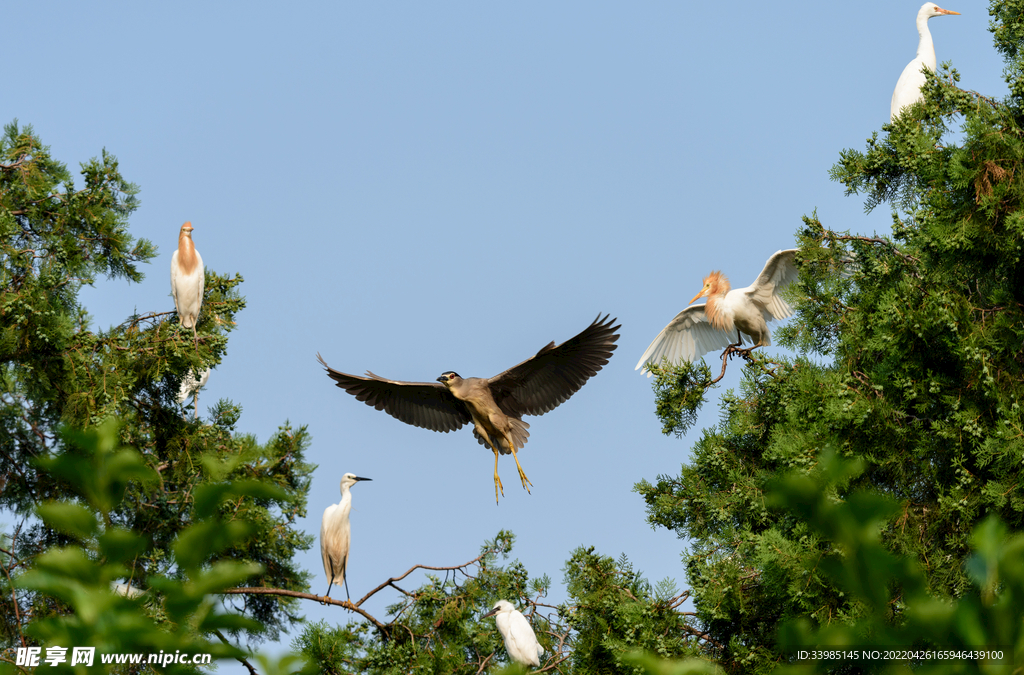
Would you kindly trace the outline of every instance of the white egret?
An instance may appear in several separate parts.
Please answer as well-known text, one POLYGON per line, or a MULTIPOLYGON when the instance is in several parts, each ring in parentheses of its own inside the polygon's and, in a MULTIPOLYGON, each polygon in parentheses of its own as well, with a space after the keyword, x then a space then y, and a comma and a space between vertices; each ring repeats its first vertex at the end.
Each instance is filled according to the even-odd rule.
POLYGON ((197 343, 196 328, 195 328, 203 299, 205 276, 204 266, 201 256, 196 250, 191 236, 193 228, 190 222, 185 222, 179 232, 178 248, 171 257, 171 277, 172 293, 180 324, 186 328, 192 328, 197 343))
POLYGON ((703 289, 690 301, 691 305, 680 312, 658 335, 643 354, 635 369, 658 363, 666 356, 672 364, 682 360, 693 362, 712 350, 737 347, 743 344, 741 333, 749 336, 754 344, 746 353, 755 348, 771 344, 767 321, 789 317, 794 312, 780 295, 780 290, 797 278, 798 274, 794 261, 795 249, 777 251, 767 262, 759 277, 749 287, 730 290, 729 280, 720 272, 714 271, 705 277, 703 289), (709 298, 705 305, 692 305, 700 296, 709 298), (731 341, 735 332, 736 342, 731 341))
POLYGON ((181 383, 177 397, 178 404, 182 405, 190 396, 194 396, 195 415, 198 416, 198 393, 207 383, 211 372, 211 368, 207 368, 202 371, 198 380, 192 371, 187 372, 181 383))
POLYGON ((917 28, 920 38, 916 56, 904 69, 897 83, 891 100, 890 121, 894 121, 905 107, 922 100, 921 87, 927 82, 921 68, 926 67, 934 73, 936 69, 936 58, 933 41, 928 26, 928 19, 935 16, 952 15, 959 15, 959 12, 942 9, 932 2, 926 2, 919 10, 916 21, 917 28))
POLYGON ((110 582, 111 590, 116 594, 132 599, 145 595, 146 591, 143 590, 134 586, 129 583, 120 583, 110 582))
POLYGON ((505 600, 499 600, 490 612, 483 615, 481 619, 494 615, 497 627, 503 638, 507 652, 514 661, 523 665, 539 667, 540 663, 540 657, 545 651, 540 645, 530 624, 526 617, 509 602, 505 600))
POLYGON ((328 597, 332 585, 344 583, 347 597, 349 597, 347 585, 347 563, 350 547, 350 528, 349 515, 351 508, 351 495, 350 488, 359 481, 368 481, 373 479, 355 476, 351 473, 345 473, 340 483, 341 499, 338 504, 333 504, 326 508, 323 515, 320 536, 321 550, 325 573, 329 581, 329 586, 324 597, 328 597))

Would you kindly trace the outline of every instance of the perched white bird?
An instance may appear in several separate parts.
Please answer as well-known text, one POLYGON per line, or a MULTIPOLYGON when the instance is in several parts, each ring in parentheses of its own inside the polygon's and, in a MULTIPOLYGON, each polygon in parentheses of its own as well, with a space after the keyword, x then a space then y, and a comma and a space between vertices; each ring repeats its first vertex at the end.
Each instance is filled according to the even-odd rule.
POLYGON ((751 349, 772 344, 767 322, 792 316, 793 311, 780 295, 780 290, 797 278, 798 272, 794 262, 795 248, 776 252, 767 262, 760 275, 749 287, 730 290, 729 280, 720 272, 715 271, 705 277, 703 289, 690 301, 691 305, 679 313, 658 335, 644 353, 635 369, 640 369, 649 364, 659 364, 664 356, 673 364, 683 360, 693 362, 708 352, 744 344, 741 333, 750 337, 754 345, 751 349), (696 300, 705 295, 708 299, 705 305, 692 305, 696 300))
POLYGON ((921 68, 926 67, 934 73, 936 69, 936 58, 933 41, 928 26, 928 19, 934 16, 951 15, 959 15, 959 12, 942 9, 932 2, 926 2, 920 9, 917 16, 916 23, 920 38, 916 56, 904 69, 896 85, 891 102, 890 120, 894 121, 905 107, 924 99, 919 89, 927 82, 921 68))
POLYGON ((180 230, 177 251, 172 255, 171 266, 171 279, 172 293, 180 323, 183 327, 192 329, 196 338, 195 328, 203 298, 205 278, 203 261, 195 247, 191 237, 193 228, 190 222, 185 222, 180 230))
POLYGON ((177 403, 182 406, 189 397, 194 397, 194 417, 198 420, 198 394, 208 381, 211 372, 211 368, 207 368, 201 373, 198 382, 192 371, 187 372, 181 383, 177 397, 177 403))
POLYGON ((146 592, 141 589, 134 586, 129 583, 120 583, 110 582, 111 590, 116 594, 132 599, 145 595, 146 592))
POLYGON ((350 530, 349 515, 351 508, 351 494, 350 489, 356 482, 373 480, 369 478, 358 477, 351 473, 345 473, 340 483, 341 501, 326 508, 323 515, 320 536, 321 550, 325 573, 329 581, 329 585, 325 598, 329 596, 332 585, 345 583, 347 598, 348 596, 346 569, 350 546, 350 530))
POLYGON ((198 391, 204 387, 208 381, 211 372, 211 368, 206 368, 200 375, 198 382, 193 372, 189 371, 182 380, 177 397, 177 401, 180 406, 190 397, 198 394, 198 391))
POLYGON ((508 655, 516 662, 527 666, 540 667, 540 657, 544 652, 537 639, 533 630, 525 616, 506 600, 499 600, 490 612, 484 614, 481 619, 494 615, 497 627, 503 638, 508 655))

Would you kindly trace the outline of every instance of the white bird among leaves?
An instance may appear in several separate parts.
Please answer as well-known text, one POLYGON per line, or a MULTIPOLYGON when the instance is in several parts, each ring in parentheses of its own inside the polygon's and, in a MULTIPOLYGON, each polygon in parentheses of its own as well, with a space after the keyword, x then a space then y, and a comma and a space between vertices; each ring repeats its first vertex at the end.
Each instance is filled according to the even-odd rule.
POLYGON ((329 586, 324 597, 328 597, 332 586, 344 584, 348 598, 347 577, 347 563, 350 547, 350 528, 349 515, 351 508, 351 495, 350 488, 359 481, 370 481, 370 478, 358 477, 351 473, 345 473, 340 483, 341 501, 326 508, 323 515, 320 536, 321 550, 325 573, 329 581, 329 586))
POLYGON ((497 627, 503 638, 507 652, 512 660, 525 666, 540 667, 540 657, 545 651, 540 645, 530 624, 526 617, 509 602, 505 600, 499 600, 490 612, 483 615, 481 619, 494 615, 497 627))
POLYGON ((796 249, 777 251, 768 261, 758 278, 749 287, 730 290, 729 280, 720 272, 714 271, 705 277, 703 289, 690 301, 690 306, 680 312, 658 335, 643 354, 635 369, 640 369, 650 364, 659 365, 664 357, 673 364, 683 361, 694 362, 708 352, 742 345, 744 341, 741 333, 749 337, 754 344, 750 349, 772 345, 767 321, 787 318, 794 313, 779 292, 799 276, 794 260, 796 249), (692 305, 699 297, 708 297, 706 304, 692 305))
POLYGON ((904 69, 897 83, 891 100, 890 121, 895 121, 904 108, 922 100, 921 88, 926 82, 926 78, 921 69, 925 66, 934 73, 936 69, 936 58, 933 41, 928 26, 928 19, 935 16, 952 15, 959 15, 959 12, 942 9, 932 2, 926 2, 920 9, 917 16, 916 23, 920 38, 916 56, 904 69))
POLYGON ((189 370, 182 379, 177 397, 177 403, 182 406, 189 397, 194 397, 194 409, 196 420, 198 417, 198 393, 207 383, 211 373, 211 368, 206 368, 202 372, 197 380, 193 371, 189 370))
POLYGON ((207 368, 202 371, 198 380, 196 379, 195 374, 191 371, 187 372, 182 380, 177 397, 177 401, 179 405, 183 404, 188 398, 198 394, 198 391, 202 389, 207 383, 211 373, 211 369, 207 368))
POLYGON ((191 236, 193 228, 190 222, 185 222, 179 232, 178 248, 171 257, 171 279, 172 293, 180 324, 186 328, 192 328, 197 343, 196 326, 203 298, 205 279, 204 265, 201 256, 196 250, 191 236))

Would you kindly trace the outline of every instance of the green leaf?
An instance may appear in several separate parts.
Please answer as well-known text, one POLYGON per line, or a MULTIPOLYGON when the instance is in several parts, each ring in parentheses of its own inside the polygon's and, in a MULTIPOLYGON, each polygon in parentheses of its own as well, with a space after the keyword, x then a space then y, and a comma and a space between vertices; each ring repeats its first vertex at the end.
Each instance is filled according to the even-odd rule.
POLYGON ((80 505, 64 502, 51 502, 40 505, 37 509, 37 513, 49 527, 72 535, 81 540, 85 540, 91 537, 97 532, 99 525, 98 520, 90 510, 80 505))

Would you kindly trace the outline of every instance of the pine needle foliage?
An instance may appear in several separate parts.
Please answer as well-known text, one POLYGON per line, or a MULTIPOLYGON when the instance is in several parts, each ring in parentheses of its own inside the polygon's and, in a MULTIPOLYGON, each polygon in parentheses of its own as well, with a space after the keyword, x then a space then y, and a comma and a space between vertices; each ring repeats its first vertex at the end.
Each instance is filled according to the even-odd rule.
MULTIPOLYGON (((97 331, 77 296, 83 285, 104 277, 138 283, 143 277, 141 266, 157 256, 154 244, 129 234, 129 218, 138 206, 138 188, 121 176, 118 161, 108 152, 82 165, 80 184, 30 128, 7 124, 0 140, 0 482, 0 504, 14 519, 5 536, 0 609, 7 645, 26 631, 27 621, 55 620, 73 610, 38 586, 11 588, 10 583, 33 568, 55 547, 73 546, 77 533, 53 527, 37 515, 44 504, 63 503, 66 509, 84 509, 89 498, 75 491, 76 475, 38 468, 78 457, 79 449, 60 428, 90 429, 116 418, 118 443, 136 448, 149 477, 146 483, 128 482, 114 504, 102 505, 109 526, 132 532, 150 544, 123 562, 124 582, 146 590, 148 579, 179 575, 182 563, 174 548, 184 532, 195 524, 196 499, 214 484, 241 483, 274 487, 272 492, 251 491, 217 507, 227 520, 251 525, 256 537, 232 538, 203 564, 229 561, 263 570, 250 584, 305 591, 308 575, 292 562, 297 551, 309 547, 312 538, 295 529, 295 519, 303 515, 312 467, 303 458, 310 441, 306 429, 285 425, 264 445, 236 429, 242 408, 224 399, 211 407, 208 418, 195 420, 175 400, 184 375, 218 365, 227 354, 228 336, 246 302, 237 292, 243 277, 222 275, 207 268, 205 297, 198 325, 198 343, 178 323, 170 297, 153 298, 152 310, 139 315, 127 307, 123 324, 97 331)), ((272 637, 296 619, 296 600, 263 596, 232 596, 233 607, 269 630, 252 631, 253 623, 240 623, 225 630, 255 640, 272 637)), ((177 224, 168 225, 173 242, 177 224)))

